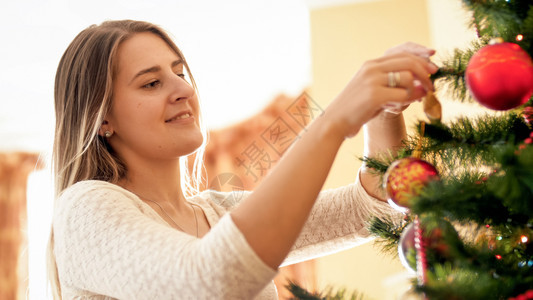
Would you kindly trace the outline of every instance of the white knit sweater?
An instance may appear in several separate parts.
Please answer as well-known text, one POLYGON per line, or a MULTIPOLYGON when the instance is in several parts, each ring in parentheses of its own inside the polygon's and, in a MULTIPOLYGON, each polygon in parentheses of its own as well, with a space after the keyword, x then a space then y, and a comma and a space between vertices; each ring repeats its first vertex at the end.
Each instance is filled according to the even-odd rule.
MULTIPOLYGON (((172 228, 149 206, 132 193, 116 185, 101 181, 84 181, 75 184, 64 191, 58 200, 53 223, 55 243, 54 251, 56 258, 63 299, 277 299, 276 290, 272 280, 276 273, 258 257, 234 223, 228 213, 246 194, 206 191, 187 200, 202 208, 212 229, 203 238, 197 238, 172 228)), ((388 205, 371 197, 366 193, 357 179, 355 184, 340 188, 321 192, 310 216, 299 238, 284 263, 286 265, 355 246, 370 240, 364 223, 373 215, 396 214, 388 205)))

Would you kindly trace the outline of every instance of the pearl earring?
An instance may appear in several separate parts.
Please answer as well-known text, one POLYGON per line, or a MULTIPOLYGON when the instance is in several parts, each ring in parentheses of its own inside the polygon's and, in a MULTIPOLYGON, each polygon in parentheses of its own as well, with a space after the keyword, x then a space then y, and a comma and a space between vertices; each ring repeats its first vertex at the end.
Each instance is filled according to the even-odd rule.
POLYGON ((111 137, 113 133, 109 131, 105 131, 104 135, 105 135, 106 138, 110 138, 111 137))

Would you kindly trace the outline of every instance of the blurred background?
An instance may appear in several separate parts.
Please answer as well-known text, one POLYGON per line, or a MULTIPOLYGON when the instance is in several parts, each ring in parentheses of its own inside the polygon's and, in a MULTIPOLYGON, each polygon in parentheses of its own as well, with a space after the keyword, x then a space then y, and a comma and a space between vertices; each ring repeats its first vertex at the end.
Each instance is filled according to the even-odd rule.
MULTIPOLYGON (((210 187, 228 190, 238 187, 253 188, 284 152, 287 144, 269 140, 269 131, 287 132, 285 139, 290 140, 330 102, 366 60, 380 56, 388 48, 410 40, 437 49, 436 62, 457 47, 465 47, 475 36, 475 32, 467 27, 470 17, 463 10, 459 0, 285 0, 255 1, 111 0, 79 1, 57 0, 23 0, 0 2, 0 68, 0 225, 0 299, 45 299, 47 294, 44 252, 50 226, 53 202, 49 165, 54 126, 53 86, 56 67, 63 52, 75 35, 88 26, 110 19, 141 19, 160 25, 169 32, 185 55, 197 82, 204 115, 211 133, 211 140, 206 157, 210 187), (252 149, 258 150, 262 157, 251 157, 252 149)), ((322 290, 329 286, 357 290, 374 299, 398 299, 409 286, 408 281, 411 275, 401 266, 397 257, 380 253, 380 248, 371 243, 284 269, 276 280, 281 288, 288 277, 311 289, 322 290)), ((362 154, 362 133, 343 145, 324 188, 330 188, 353 182, 360 164, 359 158, 362 154)), ((443 105, 443 121, 465 113, 471 115, 484 111, 477 106, 446 101, 446 94, 439 92, 443 105)), ((405 113, 409 127, 423 116, 421 105, 414 104, 405 113)), ((280 290, 280 298, 287 298, 286 291, 280 290)))

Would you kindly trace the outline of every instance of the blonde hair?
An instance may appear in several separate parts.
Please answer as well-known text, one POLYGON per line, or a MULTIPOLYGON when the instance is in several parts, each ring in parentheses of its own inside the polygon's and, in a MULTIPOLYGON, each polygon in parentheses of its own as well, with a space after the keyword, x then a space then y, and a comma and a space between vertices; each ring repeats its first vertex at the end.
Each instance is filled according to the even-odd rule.
MULTIPOLYGON (((153 24, 147 22, 128 20, 106 21, 99 25, 92 25, 78 34, 67 48, 59 63, 56 75, 54 96, 55 100, 56 124, 52 160, 52 165, 54 174, 56 199, 67 188, 77 182, 92 179, 115 182, 127 175, 127 167, 98 133, 99 129, 111 107, 114 74, 116 70, 117 51, 120 44, 136 33, 149 32, 157 35, 170 46, 183 61, 184 66, 190 77, 190 81, 195 91, 197 88, 187 63, 180 50, 165 31, 153 24)), ((205 147, 205 142, 194 155, 194 162, 191 174, 189 170, 188 157, 180 158, 182 188, 187 196, 198 192, 203 179, 202 175, 203 165, 202 160, 205 147)), ((54 252, 54 236, 52 227, 47 250, 48 276, 51 284, 54 299, 61 299, 61 290, 54 252)), ((205 138, 206 131, 200 116, 200 124, 205 138)))

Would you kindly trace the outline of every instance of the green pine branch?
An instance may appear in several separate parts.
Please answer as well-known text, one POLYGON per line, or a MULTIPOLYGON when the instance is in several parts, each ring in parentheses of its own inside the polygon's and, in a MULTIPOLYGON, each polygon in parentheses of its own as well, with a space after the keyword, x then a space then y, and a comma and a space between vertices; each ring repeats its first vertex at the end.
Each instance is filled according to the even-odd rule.
MULTIPOLYGON (((527 3, 528 7, 528 8, 524 7, 522 11, 527 13, 524 20, 522 25, 521 34, 523 34, 524 38, 524 40, 519 43, 522 48, 531 56, 533 56, 533 38, 530 33, 533 33, 533 5, 530 4, 532 3, 527 3)), ((530 2, 529 0, 526 2, 530 2)))
MULTIPOLYGON (((475 146, 479 145, 481 146, 513 143, 520 142, 529 136, 531 131, 521 115, 513 112, 497 115, 485 115, 474 118, 470 118, 462 117, 446 125, 442 123, 434 124, 426 124, 424 137, 429 140, 429 152, 434 147, 444 148, 445 147, 453 147, 457 144, 466 144, 475 146), (437 145, 441 143, 452 143, 442 146, 437 145)), ((411 147, 416 146, 411 143, 411 147)))
MULTIPOLYGON (((496 116, 486 115, 474 119, 462 118, 448 124, 426 124, 424 138, 421 146, 422 158, 437 166, 441 175, 455 174, 466 168, 474 168, 479 170, 483 167, 490 169, 495 168, 500 158, 497 155, 503 145, 510 145, 515 147, 531 134, 531 130, 525 122, 521 114, 512 112, 496 116)), ((412 135, 407 138, 396 156, 392 156, 389 152, 372 158, 366 157, 360 159, 377 174, 384 174, 393 161, 411 155, 418 146, 420 139, 419 135, 412 135)), ((420 132, 420 124, 417 131, 420 132)))
POLYGON ((505 295, 509 295, 509 291, 504 284, 493 280, 492 274, 482 273, 477 272, 466 269, 454 268, 448 265, 436 265, 434 272, 428 273, 428 281, 426 285, 421 286, 417 286, 417 290, 424 293, 430 299, 442 300, 455 299, 505 299, 505 295))
POLYGON ((485 37, 478 40, 473 41, 468 49, 455 49, 450 57, 446 57, 442 59, 440 68, 435 74, 431 75, 431 79, 435 81, 437 89, 441 89, 453 96, 453 99, 462 102, 474 102, 467 89, 465 78, 465 74, 470 58, 480 49, 484 46, 487 45, 490 39, 485 37))
POLYGON ((533 191, 529 185, 531 178, 526 174, 531 171, 525 170, 526 166, 509 166, 509 171, 501 171, 488 177, 482 173, 474 174, 467 172, 459 176, 450 176, 428 184, 419 196, 410 200, 411 210, 414 214, 432 213, 444 218, 461 222, 471 221, 481 224, 491 224, 498 225, 511 223, 518 225, 527 223, 533 215, 533 191))
POLYGON ((399 224, 395 223, 392 219, 384 217, 374 217, 369 223, 367 227, 370 233, 379 238, 376 241, 377 245, 381 246, 382 251, 386 253, 392 254, 397 253, 397 249, 400 238, 402 233, 406 226, 412 222, 412 219, 410 215, 406 215, 405 220, 399 224))
POLYGON ((513 40, 521 30, 521 26, 523 21, 517 13, 506 1, 484 0, 480 1, 468 0, 462 0, 467 9, 473 13, 472 26, 476 27, 480 36, 497 37, 502 37, 505 41, 513 40))
POLYGON ((441 264, 432 264, 432 270, 427 273, 428 280, 426 284, 422 286, 417 286, 417 290, 424 293, 430 299, 507 299, 511 296, 523 293, 531 288, 532 284, 532 271, 530 267, 525 266, 521 267, 516 264, 512 265, 504 261, 505 257, 500 260, 494 258, 494 253, 492 253, 492 262, 482 265, 486 268, 475 268, 473 263, 460 265, 454 262, 448 262, 441 264))

